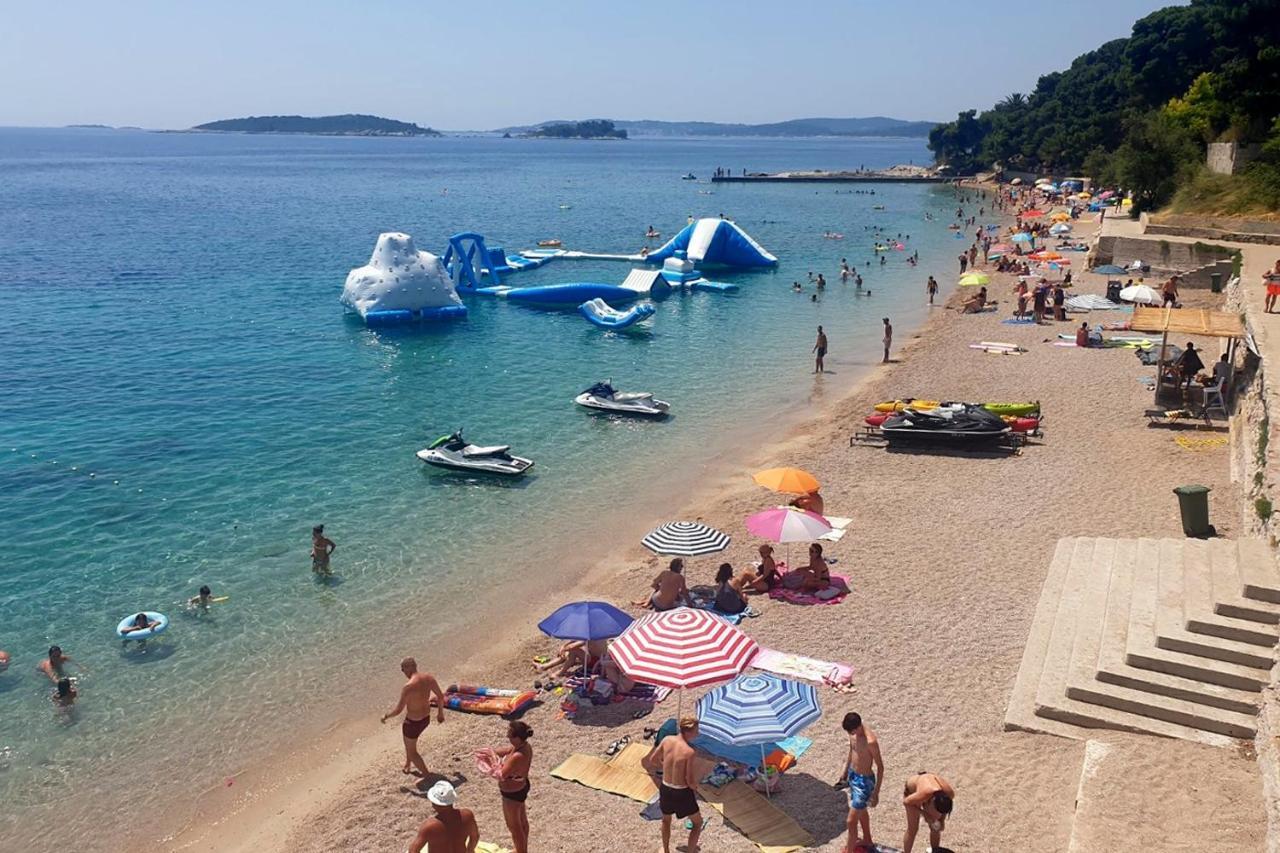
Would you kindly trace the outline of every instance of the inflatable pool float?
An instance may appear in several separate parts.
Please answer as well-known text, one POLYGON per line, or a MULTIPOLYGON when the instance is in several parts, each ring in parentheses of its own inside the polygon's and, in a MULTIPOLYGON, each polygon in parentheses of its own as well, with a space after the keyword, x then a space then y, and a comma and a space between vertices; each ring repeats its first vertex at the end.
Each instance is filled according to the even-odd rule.
POLYGON ((169 627, 169 618, 162 613, 150 611, 138 611, 127 616, 118 624, 116 632, 118 637, 127 640, 146 640, 162 634, 169 627), (153 621, 159 623, 154 627, 149 629, 129 632, 124 631, 133 623, 139 612, 143 613, 149 621, 153 621))
POLYGON ((444 707, 460 712, 506 716, 512 716, 525 710, 536 700, 537 692, 531 690, 523 691, 467 685, 450 685, 445 692, 444 707))
MULTIPOLYGON (((1040 411, 1040 403, 1036 402, 991 402, 976 404, 997 415, 1018 416, 1034 415, 1040 411)), ((937 408, 945 403, 943 401, 909 399, 883 402, 875 405, 875 411, 887 413, 899 412, 906 408, 911 408, 922 411, 937 408)))
POLYGON ((539 247, 552 248, 558 248, 562 246, 562 241, 558 239, 549 239, 545 240, 540 240, 536 242, 539 247))
POLYGON ((603 299, 597 298, 582 303, 579 307, 579 312, 590 322, 600 328, 613 329, 619 329, 626 328, 653 315, 656 309, 653 305, 646 303, 633 306, 626 311, 619 311, 611 307, 603 299))

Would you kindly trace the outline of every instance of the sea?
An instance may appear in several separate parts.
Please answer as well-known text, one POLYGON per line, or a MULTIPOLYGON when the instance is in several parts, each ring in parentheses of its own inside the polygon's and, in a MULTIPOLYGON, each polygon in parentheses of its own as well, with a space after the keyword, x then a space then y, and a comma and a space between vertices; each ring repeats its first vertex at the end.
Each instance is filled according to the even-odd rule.
MULTIPOLYGON (((445 634, 481 641, 503 611, 478 605, 483 593, 502 592, 515 607, 526 591, 550 584, 576 545, 614 546, 640 505, 655 526, 719 463, 730 464, 848 389, 880 360, 881 318, 892 318, 899 342, 926 317, 925 276, 948 282, 962 241, 946 228, 957 204, 948 186, 895 184, 710 184, 712 171, 878 168, 930 160, 923 139, 647 139, 592 141, 485 138, 337 138, 0 128, 0 645, 13 659, 0 684, 0 849, 117 849, 122 838, 143 844, 190 815, 194 795, 394 696, 400 655, 416 654, 447 679, 449 662, 432 659, 433 643, 445 634), (672 295, 640 332, 602 332, 571 310, 540 310, 471 295, 465 321, 375 331, 344 312, 338 298, 348 270, 366 263, 380 231, 407 231, 421 249, 442 253, 451 234, 470 230, 513 252, 552 237, 577 250, 636 253, 652 225, 666 240, 694 217, 725 215, 780 259, 777 269, 712 275, 741 285, 739 292, 672 295), (508 445, 537 464, 523 480, 504 483, 427 468, 413 454, 458 427, 475 443, 508 445), (571 399, 600 379, 670 401, 672 417, 659 423, 590 415, 571 399), (74 659, 79 698, 71 711, 55 709, 37 663, 56 642, 74 659), (113 631, 121 618, 142 609, 166 612, 172 625, 161 639, 125 648, 113 631), (309 529, 318 523, 336 543, 333 580, 318 581, 309 569, 309 529), (814 377, 811 350, 819 323, 830 337, 829 373, 814 377), (228 600, 197 616, 183 606, 203 583, 228 600), (863 274, 863 294, 837 275, 842 257, 863 274), (901 236, 905 250, 876 253, 877 234, 901 236), (821 271, 829 285, 817 294, 808 276, 821 271)), ((514 286, 573 281, 622 282, 627 263, 561 260, 508 278, 514 286)))

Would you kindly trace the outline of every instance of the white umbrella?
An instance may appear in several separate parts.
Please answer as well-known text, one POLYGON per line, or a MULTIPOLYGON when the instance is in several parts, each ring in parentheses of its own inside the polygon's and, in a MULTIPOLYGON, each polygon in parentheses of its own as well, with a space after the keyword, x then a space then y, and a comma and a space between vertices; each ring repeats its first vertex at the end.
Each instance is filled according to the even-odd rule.
POLYGON ((1163 299, 1157 291, 1146 285, 1131 285, 1120 290, 1119 297, 1123 302, 1140 303, 1158 305, 1162 303, 1163 299))
POLYGON ((1065 222, 1052 225, 1049 232, 1054 235, 1062 235, 1069 234, 1073 227, 1065 222))

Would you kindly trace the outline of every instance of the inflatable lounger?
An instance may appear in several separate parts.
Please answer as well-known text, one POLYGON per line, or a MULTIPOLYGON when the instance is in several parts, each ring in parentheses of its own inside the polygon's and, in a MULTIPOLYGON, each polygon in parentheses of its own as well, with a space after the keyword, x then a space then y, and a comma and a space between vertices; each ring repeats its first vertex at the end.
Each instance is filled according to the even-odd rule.
POLYGON ((450 685, 445 692, 445 706, 451 710, 470 713, 511 716, 526 710, 535 700, 538 692, 531 690, 523 691, 467 685, 450 685))
POLYGON ((625 328, 653 315, 656 309, 650 304, 641 304, 633 306, 625 312, 611 308, 602 298, 595 298, 583 303, 579 307, 579 312, 589 321, 600 328, 615 329, 625 328))

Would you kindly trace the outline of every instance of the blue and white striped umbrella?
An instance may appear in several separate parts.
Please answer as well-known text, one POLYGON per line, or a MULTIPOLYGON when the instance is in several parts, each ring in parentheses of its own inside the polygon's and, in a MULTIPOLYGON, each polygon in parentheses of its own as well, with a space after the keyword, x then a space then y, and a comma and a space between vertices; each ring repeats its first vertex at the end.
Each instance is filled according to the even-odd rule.
POLYGON ((764 673, 752 673, 738 678, 709 692, 696 704, 700 733, 731 745, 763 744, 784 739, 798 733, 818 719, 822 715, 814 686, 764 673))
POLYGON ((730 539, 728 535, 710 526, 694 522, 678 521, 665 524, 652 531, 642 539, 642 545, 659 554, 678 556, 698 556, 722 551, 728 546, 730 539))

